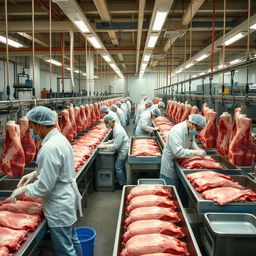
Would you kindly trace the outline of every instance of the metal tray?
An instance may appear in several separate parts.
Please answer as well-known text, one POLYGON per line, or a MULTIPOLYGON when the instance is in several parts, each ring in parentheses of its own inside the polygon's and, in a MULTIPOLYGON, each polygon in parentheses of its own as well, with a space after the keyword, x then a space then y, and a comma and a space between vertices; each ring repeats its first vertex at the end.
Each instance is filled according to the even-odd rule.
MULTIPOLYGON (((186 215, 175 187, 173 186, 165 186, 163 187, 168 188, 172 195, 172 199, 175 203, 177 207, 177 210, 181 219, 181 221, 178 225, 182 227, 184 233, 185 233, 184 241, 185 243, 186 241, 188 250, 191 256, 201 256, 201 252, 200 251, 193 233, 186 215)), ((114 247, 112 256, 119 256, 122 249, 121 241, 122 235, 124 231, 122 224, 125 217, 126 200, 125 200, 130 191, 135 186, 131 186, 127 185, 129 186, 124 186, 122 193, 118 219, 116 231, 114 247)))
POLYGON ((161 162, 161 156, 136 156, 131 154, 132 149, 133 141, 139 139, 154 139, 157 143, 160 151, 162 154, 162 148, 159 142, 156 137, 144 136, 146 137, 131 137, 130 141, 130 145, 128 157, 128 164, 146 164, 150 163, 154 164, 158 163, 159 165, 161 162))
MULTIPOLYGON (((211 200, 206 200, 202 198, 189 181, 186 176, 187 174, 200 171, 198 170, 179 170, 177 171, 179 178, 180 176, 181 181, 185 188, 192 202, 196 209, 199 216, 207 212, 226 212, 230 213, 234 212, 241 213, 249 213, 256 214, 256 202, 234 202, 226 204, 221 206, 217 204, 211 200)), ((234 180, 238 182, 243 186, 247 188, 251 189, 256 193, 256 183, 251 179, 247 176, 240 170, 235 171, 225 170, 213 170, 219 173, 230 175, 234 180)))
POLYGON ((206 213, 204 216, 204 226, 202 230, 202 238, 203 244, 209 256, 239 256, 241 255, 246 256, 250 256, 255 255, 256 247, 256 220, 255 216, 251 214, 241 213, 206 213))
POLYGON ((154 185, 165 186, 166 184, 165 180, 161 179, 138 179, 138 185, 154 185))
MULTIPOLYGON (((217 155, 210 155, 215 161, 220 163, 221 164, 223 168, 222 170, 231 170, 229 171, 236 170, 234 171, 238 170, 242 170, 240 168, 230 163, 227 159, 222 157, 223 156, 217 155)), ((210 170, 208 169, 187 169, 182 167, 176 159, 175 164, 177 169, 178 168, 180 170, 198 170, 202 171, 205 170, 210 170)))

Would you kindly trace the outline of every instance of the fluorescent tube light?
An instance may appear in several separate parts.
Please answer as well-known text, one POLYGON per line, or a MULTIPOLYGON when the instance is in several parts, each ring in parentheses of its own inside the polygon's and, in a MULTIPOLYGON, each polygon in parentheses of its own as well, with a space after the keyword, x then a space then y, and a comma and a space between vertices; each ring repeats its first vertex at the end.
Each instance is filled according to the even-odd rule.
POLYGON ((99 76, 95 76, 93 77, 97 79, 98 77, 99 76))
POLYGON ((197 58, 196 61, 199 61, 197 62, 201 61, 209 56, 208 54, 203 54, 203 55, 197 58))
POLYGON ((182 68, 180 69, 175 72, 176 74, 181 73, 183 69, 182 68))
POLYGON ((158 34, 151 34, 148 41, 147 47, 150 48, 154 48, 158 38, 158 34))
POLYGON ((194 63, 190 63, 185 66, 186 69, 189 68, 194 65, 194 63))
POLYGON ((256 31, 256 22, 254 25, 250 26, 251 29, 255 29, 256 31))
POLYGON ((87 76, 87 74, 86 73, 82 73, 83 76, 87 76))
POLYGON ((74 72, 78 74, 80 73, 80 70, 75 70, 74 72))
POLYGON ((168 14, 168 12, 166 9, 165 11, 157 10, 156 13, 152 28, 153 31, 160 31, 162 28, 165 22, 166 18, 168 14))
POLYGON ((90 30, 84 22, 80 20, 76 21, 74 21, 74 22, 81 31, 86 33, 90 32, 90 30))
POLYGON ((227 65, 222 65, 224 64, 217 66, 217 69, 221 69, 225 67, 227 65))
POLYGON ((70 71, 72 69, 68 67, 66 69, 70 71))
POLYGON ((107 55, 102 55, 102 56, 106 62, 111 62, 111 58, 107 55))
POLYGON ((149 54, 145 54, 143 60, 144 62, 148 62, 150 59, 151 55, 149 54))
POLYGON ((245 32, 241 32, 237 34, 232 37, 224 42, 225 46, 227 46, 235 42, 236 41, 237 41, 246 36, 247 33, 245 32))
POLYGON ((52 65, 60 66, 63 64, 55 60, 51 59, 47 59, 44 61, 54 64, 52 65))
POLYGON ((202 72, 198 75, 204 75, 205 73, 206 72, 202 72))
POLYGON ((102 48, 101 44, 100 43, 96 37, 94 36, 88 36, 87 38, 91 44, 94 48, 98 49, 102 48))
MULTIPOLYGON (((15 48, 19 48, 24 46, 23 45, 11 39, 8 39, 7 41, 9 46, 11 46, 15 48)), ((6 37, 0 35, 0 42, 6 44, 6 37)))
POLYGON ((236 59, 234 60, 229 62, 230 65, 236 64, 242 61, 240 59, 236 59))
POLYGON ((145 69, 147 67, 147 63, 142 63, 141 68, 145 69))
POLYGON ((117 68, 115 64, 113 63, 110 64, 111 68, 115 70, 117 68))

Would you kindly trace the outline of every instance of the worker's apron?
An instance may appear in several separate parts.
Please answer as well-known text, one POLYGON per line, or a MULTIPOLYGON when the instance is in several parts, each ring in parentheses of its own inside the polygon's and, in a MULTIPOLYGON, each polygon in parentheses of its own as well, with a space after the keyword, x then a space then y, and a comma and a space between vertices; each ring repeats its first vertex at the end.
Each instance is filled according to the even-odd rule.
POLYGON ((80 217, 83 217, 82 206, 81 202, 82 198, 81 194, 80 193, 75 179, 72 179, 72 183, 71 184, 75 194, 76 205, 76 209, 78 209, 80 217))

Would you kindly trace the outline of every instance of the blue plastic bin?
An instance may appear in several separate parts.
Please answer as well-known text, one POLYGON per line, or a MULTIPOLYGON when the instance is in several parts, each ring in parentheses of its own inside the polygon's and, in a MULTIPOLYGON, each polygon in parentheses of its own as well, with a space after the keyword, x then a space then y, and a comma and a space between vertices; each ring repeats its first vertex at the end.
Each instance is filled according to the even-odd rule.
POLYGON ((96 231, 93 229, 89 227, 77 227, 76 230, 78 238, 80 241, 83 253, 83 256, 94 256, 94 248, 96 245, 96 231))

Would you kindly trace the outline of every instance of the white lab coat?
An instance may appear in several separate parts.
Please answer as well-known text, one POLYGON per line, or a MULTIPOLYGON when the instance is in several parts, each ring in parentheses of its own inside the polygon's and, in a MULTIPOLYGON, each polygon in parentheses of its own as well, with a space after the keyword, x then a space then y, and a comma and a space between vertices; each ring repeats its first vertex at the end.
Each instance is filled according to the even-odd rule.
POLYGON ((122 127, 126 127, 126 123, 124 113, 118 106, 117 108, 117 112, 116 113, 119 119, 122 126, 122 127))
POLYGON ((41 197, 44 214, 47 220, 49 227, 65 227, 73 225, 77 221, 76 208, 76 195, 74 190, 72 187, 72 180, 75 174, 73 151, 69 141, 56 128, 49 132, 42 142, 42 147, 38 153, 36 162, 37 166, 37 175, 38 179, 33 183, 27 185, 26 190, 26 195, 35 198, 41 197))
POLYGON ((136 128, 135 135, 138 136, 149 136, 153 133, 154 129, 154 127, 152 125, 152 115, 150 110, 145 110, 140 116, 137 127, 136 128))
POLYGON ((118 115, 114 112, 110 110, 108 113, 109 114, 113 117, 116 123, 120 124, 120 121, 118 115))
POLYGON ((126 132, 123 127, 119 124, 115 124, 114 128, 113 129, 113 140, 110 141, 109 148, 112 151, 117 151, 118 155, 117 157, 120 159, 126 159, 128 155, 129 147, 130 144, 129 139, 126 132))
POLYGON ((126 122, 127 120, 127 113, 128 113, 126 104, 124 103, 121 104, 121 109, 123 110, 125 117, 126 122))
POLYGON ((187 121, 184 121, 174 126, 169 133, 167 139, 163 152, 161 162, 161 166, 160 173, 165 176, 171 179, 178 179, 174 166, 174 159, 183 158, 188 158, 193 156, 191 149, 195 149, 198 148, 196 143, 195 140, 195 136, 189 135, 187 125, 187 121))
POLYGON ((131 112, 131 103, 128 99, 126 103, 128 111, 130 114, 131 112))
POLYGON ((145 104, 142 104, 139 108, 136 114, 135 119, 135 125, 136 127, 138 123, 141 115, 145 110, 147 110, 145 106, 145 104))

